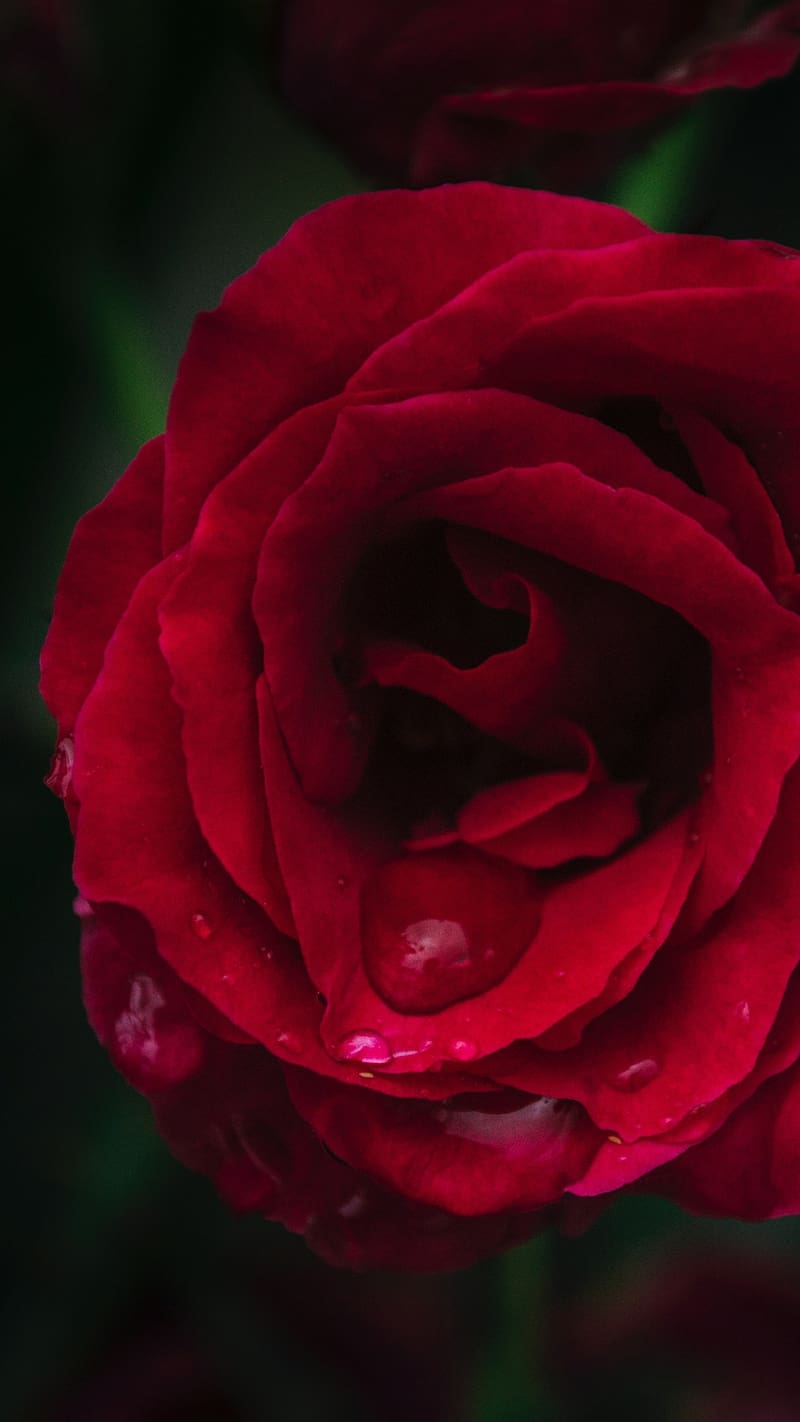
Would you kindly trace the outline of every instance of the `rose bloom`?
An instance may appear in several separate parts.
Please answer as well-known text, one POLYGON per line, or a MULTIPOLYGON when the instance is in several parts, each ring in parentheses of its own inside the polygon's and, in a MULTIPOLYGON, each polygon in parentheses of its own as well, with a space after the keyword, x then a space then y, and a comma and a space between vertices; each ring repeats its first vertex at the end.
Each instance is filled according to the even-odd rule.
POLYGON ((346 198, 303 219, 195 325, 174 389, 165 436, 151 442, 73 536, 43 657, 43 692, 60 725, 50 785, 63 796, 74 828, 86 1005, 93 1027, 123 1074, 152 1100, 158 1126, 178 1156, 210 1176, 230 1204, 283 1220, 333 1260, 430 1268, 458 1265, 540 1229, 560 1201, 639 1187, 711 1212, 759 1218, 800 1209, 800 623, 794 553, 800 526, 800 262, 770 244, 654 234, 623 210, 542 193, 472 185, 346 198))
POLYGON ((286 0, 280 44, 281 86, 291 102, 328 133, 368 171, 422 184, 449 179, 500 177, 532 161, 558 185, 580 182, 617 160, 630 130, 674 115, 701 93, 729 85, 747 88, 789 71, 800 49, 800 3, 771 7, 755 22, 745 0, 531 0, 357 0, 286 0))

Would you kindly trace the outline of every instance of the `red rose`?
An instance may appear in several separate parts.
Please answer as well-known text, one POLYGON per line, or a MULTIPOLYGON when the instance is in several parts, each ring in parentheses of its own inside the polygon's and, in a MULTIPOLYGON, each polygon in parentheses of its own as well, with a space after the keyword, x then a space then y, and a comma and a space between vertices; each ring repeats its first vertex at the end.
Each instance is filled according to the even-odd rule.
POLYGON ((794 552, 800 520, 800 264, 769 244, 655 235, 622 210, 479 184, 345 199, 305 218, 196 324, 175 386, 166 435, 150 443, 73 538, 43 659, 45 695, 61 726, 51 785, 65 797, 75 830, 88 1015, 119 1068, 152 1099, 160 1127, 179 1156, 210 1174, 231 1203, 282 1219, 334 1258, 432 1268, 464 1261, 532 1231, 564 1195, 598 1196, 636 1183, 705 1210, 759 1217, 800 1209, 800 639, 794 552))
POLYGON ((746 0, 564 0, 536 4, 524 0, 404 0, 286 0, 282 41, 282 82, 286 95, 370 171, 420 184, 473 177, 502 177, 513 167, 533 161, 560 183, 577 181, 618 158, 622 133, 676 113, 701 92, 726 86, 750 87, 790 70, 800 49, 800 4, 776 6, 745 28, 746 0))

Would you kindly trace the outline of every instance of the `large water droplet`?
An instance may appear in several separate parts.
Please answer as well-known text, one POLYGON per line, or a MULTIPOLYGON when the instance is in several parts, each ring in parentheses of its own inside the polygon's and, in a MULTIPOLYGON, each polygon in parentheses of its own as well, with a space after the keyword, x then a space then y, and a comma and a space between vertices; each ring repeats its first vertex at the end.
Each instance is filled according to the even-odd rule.
POLYGON ((655 1079, 661 1069, 659 1064, 655 1059, 647 1058, 633 1063, 614 1078, 613 1084, 616 1090, 628 1093, 633 1093, 642 1089, 655 1079))
POLYGON ((66 736, 58 744, 54 753, 49 774, 45 779, 45 785, 59 797, 65 799, 71 784, 74 760, 74 743, 72 737, 66 736))
POLYGON ((378 1033, 369 1029, 358 1029, 345 1035, 338 1043, 332 1053, 337 1060, 348 1062, 361 1062, 367 1065, 383 1065, 392 1060, 392 1051, 385 1039, 378 1033))
POLYGON ((455 1059, 462 1062, 467 1062, 473 1060, 477 1055, 478 1049, 476 1045, 473 1041, 466 1039, 456 1039, 450 1045, 450 1055, 455 1059))
POLYGON ((156 1014, 166 1005, 163 995, 153 980, 145 975, 137 975, 131 979, 128 1006, 116 1021, 114 1030, 118 1047, 123 1057, 134 1055, 146 1062, 155 1062, 159 1051, 159 1045, 155 1030, 156 1014))
POLYGON ((214 926, 203 912, 198 911, 191 914, 191 926, 193 931, 197 937, 203 940, 209 939, 212 935, 214 931, 214 926))
POLYGON ((202 1034, 194 1024, 181 1018, 171 1011, 161 990, 151 977, 141 974, 131 978, 127 1005, 116 1020, 113 1028, 117 1059, 121 1069, 133 1084, 143 1089, 176 1084, 194 1071, 199 1064, 204 1050, 202 1034))
POLYGON ((506 976, 536 935, 541 917, 542 894, 532 871, 461 845, 404 856, 381 866, 363 888, 361 907, 362 939, 366 969, 374 988, 399 1012, 431 1012, 487 990, 506 976))
POLYGON ((497 1149, 507 1158, 527 1154, 540 1143, 545 1149, 547 1140, 555 1141, 571 1131, 575 1117, 581 1113, 575 1102, 543 1097, 525 1098, 514 1091, 496 1095, 454 1097, 452 1106, 435 1108, 434 1117, 444 1132, 472 1144, 497 1149))

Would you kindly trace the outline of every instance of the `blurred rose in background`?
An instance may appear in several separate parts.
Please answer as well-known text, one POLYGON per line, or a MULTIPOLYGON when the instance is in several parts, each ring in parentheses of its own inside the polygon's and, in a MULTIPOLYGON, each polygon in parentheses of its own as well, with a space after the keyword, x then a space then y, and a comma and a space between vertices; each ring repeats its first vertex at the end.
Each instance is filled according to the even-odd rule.
POLYGON ((289 0, 284 9, 281 70, 285 95, 336 141, 370 174, 392 181, 419 184, 482 177, 496 179, 529 167, 555 186, 576 185, 613 164, 641 132, 679 112, 701 93, 727 86, 747 88, 789 71, 800 49, 800 5, 772 6, 754 22, 742 0, 625 0, 501 0, 489 7, 479 0, 289 0))

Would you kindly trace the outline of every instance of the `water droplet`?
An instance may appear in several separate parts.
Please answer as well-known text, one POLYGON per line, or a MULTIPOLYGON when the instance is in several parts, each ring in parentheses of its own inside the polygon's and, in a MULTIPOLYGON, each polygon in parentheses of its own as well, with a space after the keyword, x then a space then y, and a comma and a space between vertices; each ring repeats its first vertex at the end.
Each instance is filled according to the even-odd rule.
POLYGON ((567 975, 567 970, 562 968, 554 970, 553 977, 558 980, 563 980, 567 975))
POLYGON ((430 1113, 444 1133, 475 1145, 497 1149, 505 1160, 551 1148, 554 1142, 570 1136, 577 1115, 582 1109, 570 1100, 556 1113, 556 1101, 547 1097, 531 1098, 513 1091, 497 1094, 480 1095, 468 1094, 455 1098, 452 1107, 446 1108, 440 1104, 430 1113))
POLYGON ((751 1017, 751 1009, 748 1001, 744 1000, 736 1006, 736 1014, 739 1020, 745 1024, 749 1024, 751 1017))
POLYGON ((61 799, 65 799, 71 784, 74 761, 74 742, 71 736, 66 736, 58 743, 52 759, 50 771, 43 783, 61 799))
POLYGON ((88 920, 93 918, 93 912, 91 904, 81 896, 77 895, 73 901, 72 907, 75 915, 81 920, 88 920))
POLYGON ((191 926, 193 931, 197 937, 203 940, 209 939, 214 932, 214 928, 208 918, 204 913, 198 911, 191 914, 191 926))
POLYGON ((357 1218, 365 1213, 368 1203, 366 1194, 362 1189, 354 1193, 350 1198, 340 1205, 337 1212, 341 1218, 348 1220, 357 1218))
POLYGON ((341 892, 345 889, 347 884, 347 880, 343 877, 339 877, 337 880, 337 887, 341 892))
POLYGON ((615 1089, 628 1093, 636 1092, 642 1089, 655 1079, 661 1069, 659 1064, 655 1059, 647 1058, 634 1063, 615 1077, 613 1083, 615 1089))
POLYGON ((347 1034, 338 1042, 332 1054, 336 1059, 347 1062, 356 1061, 369 1065, 384 1065, 392 1060, 392 1051, 385 1039, 378 1033, 370 1029, 358 1029, 347 1034))
POLYGON ((275 1040, 276 1045, 284 1051, 293 1055, 298 1055, 302 1050, 302 1041, 298 1034, 291 1031, 283 1030, 277 1033, 275 1040))
POLYGON ((134 1052, 145 1060, 154 1061, 158 1053, 158 1044, 154 1029, 156 1012, 164 1006, 165 999, 154 981, 145 975, 137 975, 131 979, 128 1006, 115 1023, 115 1036, 120 1050, 124 1056, 134 1052))
POLYGON ((491 988, 505 977, 537 934, 541 915, 542 895, 532 871, 460 845, 411 854, 381 866, 362 890, 361 921, 366 970, 374 987, 388 1003, 400 1012, 432 1012, 491 988))
POLYGON ((127 1004, 114 1023, 113 1033, 119 1065, 132 1084, 142 1089, 176 1084, 196 1069, 204 1053, 203 1037, 195 1024, 184 1020, 169 1009, 163 993, 155 981, 146 974, 131 977, 127 1004))
POLYGON ((477 1056, 478 1050, 476 1045, 473 1041, 466 1039, 456 1039, 450 1045, 450 1055, 457 1060, 463 1062, 467 1062, 472 1060, 477 1056))
POLYGON ((700 840, 700 833, 697 831, 692 831, 687 835, 688 845, 694 846, 698 844, 700 840))

